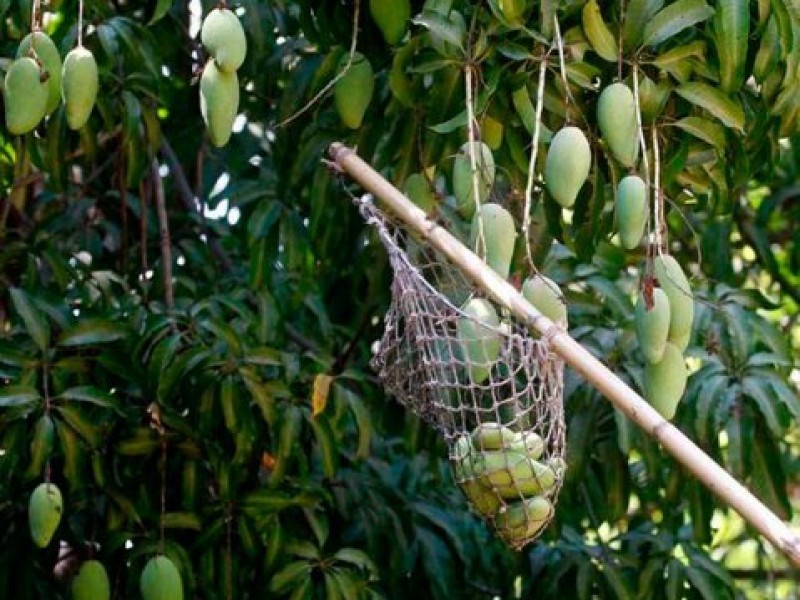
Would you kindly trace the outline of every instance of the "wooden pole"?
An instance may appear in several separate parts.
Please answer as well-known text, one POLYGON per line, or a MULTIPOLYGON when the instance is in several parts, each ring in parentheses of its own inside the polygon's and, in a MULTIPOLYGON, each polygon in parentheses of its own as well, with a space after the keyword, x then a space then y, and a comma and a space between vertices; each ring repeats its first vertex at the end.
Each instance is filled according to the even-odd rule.
POLYGON ((567 332, 540 313, 509 283, 501 278, 478 257, 445 229, 429 219, 421 210, 349 148, 339 143, 333 143, 329 151, 334 164, 369 192, 380 199, 408 229, 422 236, 463 271, 478 286, 500 304, 505 306, 520 320, 549 340, 554 351, 605 395, 613 404, 656 440, 710 490, 730 506, 790 559, 796 566, 800 566, 800 538, 773 512, 678 429, 665 419, 640 396, 572 338, 567 332))

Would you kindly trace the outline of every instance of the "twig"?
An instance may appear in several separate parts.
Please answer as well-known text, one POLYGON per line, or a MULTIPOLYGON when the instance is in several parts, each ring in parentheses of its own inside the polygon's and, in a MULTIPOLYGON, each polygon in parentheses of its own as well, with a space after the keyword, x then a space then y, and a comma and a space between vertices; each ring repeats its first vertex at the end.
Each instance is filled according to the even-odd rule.
POLYGON ((181 201, 187 210, 201 216, 201 230, 207 241, 212 252, 221 264, 224 271, 230 273, 233 269, 233 262, 219 243, 218 239, 211 234, 202 218, 202 208, 190 185, 183 169, 174 151, 166 138, 162 138, 160 152, 170 165, 170 171, 173 176, 181 201))
POLYGON ((155 200, 159 225, 160 240, 165 301, 167 308, 171 311, 174 307, 174 291, 172 279, 172 260, 171 243, 163 182, 160 175, 158 161, 154 159, 152 163, 151 172, 155 194, 155 200))
POLYGON ((347 62, 342 70, 331 80, 300 109, 283 121, 278 124, 275 128, 282 128, 288 125, 311 109, 348 71, 351 68, 357 45, 358 33, 358 24, 360 12, 360 0, 355 0, 353 22, 353 28, 347 62))
MULTIPOLYGON (((465 68, 466 104, 468 119, 467 131, 468 137, 468 143, 471 174, 472 191, 476 209, 476 218, 478 225, 478 233, 476 242, 475 251, 482 258, 486 259, 486 244, 484 232, 483 221, 480 217, 481 209, 479 172, 479 166, 477 162, 476 149, 475 120, 472 73, 473 75, 472 65, 468 62, 465 68)), ((481 152, 481 158, 483 158, 483 152, 481 152)))
POLYGON ((541 120, 542 116, 546 69, 547 69, 547 53, 545 53, 540 64, 537 92, 537 102, 536 109, 530 161, 525 193, 525 202, 522 227, 525 240, 526 251, 529 267, 534 270, 537 269, 533 261, 531 245, 529 234, 532 208, 532 198, 535 176, 535 169, 538 153, 541 120))

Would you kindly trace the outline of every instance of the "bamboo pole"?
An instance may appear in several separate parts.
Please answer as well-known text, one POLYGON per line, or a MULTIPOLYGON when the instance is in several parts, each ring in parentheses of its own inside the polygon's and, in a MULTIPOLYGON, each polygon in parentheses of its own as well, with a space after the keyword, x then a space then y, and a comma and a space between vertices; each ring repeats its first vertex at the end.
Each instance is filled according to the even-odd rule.
POLYGON ((712 492, 729 505, 795 564, 800 567, 800 538, 773 512, 678 429, 658 413, 655 409, 577 342, 564 330, 539 312, 510 284, 501 278, 478 257, 445 229, 427 218, 424 212, 411 202, 351 149, 339 143, 333 143, 329 150, 333 163, 370 193, 379 198, 407 228, 424 237, 497 302, 505 306, 520 320, 549 340, 554 351, 605 395, 613 404, 650 435, 691 472, 712 492))

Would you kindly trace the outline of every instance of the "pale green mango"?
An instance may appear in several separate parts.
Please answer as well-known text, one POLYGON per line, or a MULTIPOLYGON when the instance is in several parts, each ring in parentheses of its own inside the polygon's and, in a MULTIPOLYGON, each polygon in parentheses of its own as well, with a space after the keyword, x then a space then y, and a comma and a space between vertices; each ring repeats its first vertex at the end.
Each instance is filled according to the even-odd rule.
POLYGON ((83 46, 75 48, 68 53, 64 60, 62 77, 62 95, 65 106, 65 113, 68 126, 74 130, 79 130, 85 125, 90 116, 95 104, 99 87, 98 68, 93 54, 83 46))
MULTIPOLYGON (((455 159, 453 169, 453 192, 456 200, 457 210, 462 217, 469 219, 474 215, 476 208, 470 154, 470 143, 466 142, 461 148, 455 159)), ((487 201, 494 183, 496 174, 496 166, 492 152, 488 145, 482 142, 476 141, 473 146, 476 159, 478 184, 478 199, 482 204, 487 201)))
POLYGON ((494 524, 502 538, 513 547, 526 542, 538 534, 552 516, 554 510, 552 505, 548 499, 541 496, 536 496, 508 505, 495 516, 494 524))
POLYGON ((676 260, 671 255, 658 255, 654 261, 654 271, 660 285, 668 297, 670 306, 670 323, 668 339, 683 351, 688 343, 692 328, 694 312, 694 302, 689 282, 683 270, 676 260))
POLYGON ((481 383, 487 379, 492 367, 499 357, 501 342, 501 334, 494 329, 500 327, 500 320, 493 306, 487 300, 479 298, 472 298, 460 309, 468 316, 460 318, 457 325, 457 333, 463 356, 472 382, 477 384, 481 383))
POLYGON ((28 34, 21 42, 16 55, 18 59, 23 57, 30 56, 32 47, 46 74, 47 98, 45 115, 51 114, 58 106, 61 100, 62 61, 58 49, 50 37, 42 31, 37 31, 28 34))
POLYGON ((521 291, 524 298, 534 306, 538 311, 551 320, 564 326, 567 322, 567 310, 563 294, 557 284, 550 279, 539 274, 524 280, 521 291))
POLYGON ((4 97, 6 126, 12 135, 22 135, 36 128, 45 115, 48 97, 48 86, 41 82, 41 71, 34 59, 26 57, 14 61, 5 75, 3 93, 4 97))
POLYGON ((545 446, 544 441, 540 435, 533 431, 525 431, 515 433, 515 438, 505 449, 518 452, 534 460, 538 460, 543 454, 545 446))
POLYGON ((403 187, 403 193, 415 204, 427 214, 431 214, 436 206, 436 197, 430 183, 423 173, 413 173, 407 177, 403 187))
POLYGON ((105 568, 102 563, 96 560, 88 560, 82 564, 71 585, 71 596, 72 600, 109 600, 111 595, 110 588, 110 582, 105 568))
POLYGON ((514 219, 506 209, 495 203, 481 204, 480 210, 476 212, 471 225, 471 243, 474 251, 478 251, 480 230, 482 225, 485 253, 485 261, 502 279, 508 279, 517 235, 514 219))
POLYGON ((48 546, 61 520, 63 511, 63 498, 60 490, 54 483, 41 483, 33 491, 29 500, 29 525, 32 538, 37 547, 42 548, 48 546))
POLYGON ((486 422, 479 425, 473 430, 471 435, 472 443, 477 450, 500 450, 518 439, 517 433, 507 427, 495 422, 486 422))
POLYGON ((591 150, 585 134, 578 127, 570 126, 560 129, 553 137, 546 157, 545 172, 545 180, 547 188, 552 196, 562 207, 569 208, 573 206, 580 190, 588 177, 591 168, 592 160, 591 150))
POLYGON ((391 45, 397 45, 405 36, 407 29, 408 22, 410 18, 411 9, 409 0, 370 0, 369 5, 371 15, 387 43, 391 45))
MULTIPOLYGON (((355 53, 350 69, 334 84, 334 104, 343 123, 350 129, 358 129, 361 125, 374 92, 374 71, 369 61, 359 53, 355 53)), ((340 65, 340 69, 345 65, 348 57, 344 56, 340 65)))
POLYGON ((624 166, 630 168, 634 167, 638 159, 639 147, 638 129, 636 116, 637 109, 633 94, 629 88, 623 83, 614 83, 603 90, 598 100, 597 111, 597 119, 598 125, 612 155, 624 166))
POLYGON ((183 589, 181 576, 175 564, 167 556, 159 555, 150 559, 142 572, 140 582, 140 589, 143 600, 183 600, 183 589))
POLYGON ((201 41, 215 61, 219 69, 228 73, 236 71, 244 62, 247 51, 247 44, 244 30, 237 16, 227 8, 215 8, 209 12, 203 21, 201 31, 201 41))
POLYGON ((229 141, 232 131, 233 124, 238 112, 240 90, 236 72, 229 73, 220 70, 214 60, 209 60, 204 68, 200 83, 201 112, 209 134, 212 144, 217 147, 222 147, 229 141))
POLYGON ((683 355, 679 349, 669 342, 665 346, 664 356, 660 362, 646 365, 644 375, 645 398, 665 419, 669 420, 673 418, 680 400, 686 388, 688 373, 683 355))
POLYGON ((663 358, 668 338, 670 319, 670 305, 666 293, 660 288, 654 288, 653 293, 653 304, 648 311, 643 293, 639 294, 635 310, 635 325, 638 342, 646 361, 652 364, 660 362, 663 358))
POLYGON ((631 250, 638 246, 644 234, 647 218, 647 190, 645 182, 638 175, 629 175, 622 179, 618 186, 615 201, 615 209, 621 245, 626 249, 631 250))
POLYGON ((547 466, 520 453, 511 451, 485 451, 481 453, 480 460, 474 467, 474 474, 481 484, 498 492, 501 497, 511 499, 523 496, 527 497, 549 491, 556 483, 555 473, 547 466))

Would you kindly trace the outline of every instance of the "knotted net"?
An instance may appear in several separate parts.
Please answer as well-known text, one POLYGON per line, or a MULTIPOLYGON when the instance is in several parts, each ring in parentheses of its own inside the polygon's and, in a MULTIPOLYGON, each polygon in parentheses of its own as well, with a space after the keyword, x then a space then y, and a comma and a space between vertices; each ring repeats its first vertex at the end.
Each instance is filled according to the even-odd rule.
POLYGON ((518 550, 538 537, 551 519, 564 474, 565 431, 563 409, 563 361, 549 349, 547 340, 533 338, 528 329, 475 288, 445 256, 412 234, 407 234, 366 197, 356 201, 367 222, 374 226, 388 253, 393 271, 392 301, 385 318, 385 329, 372 365, 388 393, 435 428, 445 439, 454 476, 474 511, 485 518, 508 545, 518 550))

